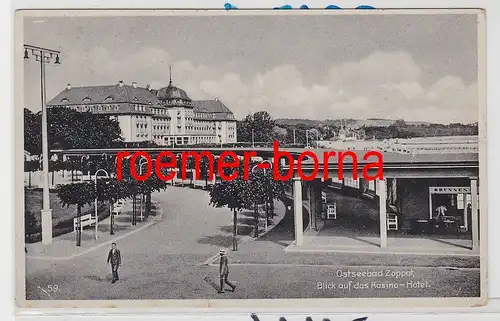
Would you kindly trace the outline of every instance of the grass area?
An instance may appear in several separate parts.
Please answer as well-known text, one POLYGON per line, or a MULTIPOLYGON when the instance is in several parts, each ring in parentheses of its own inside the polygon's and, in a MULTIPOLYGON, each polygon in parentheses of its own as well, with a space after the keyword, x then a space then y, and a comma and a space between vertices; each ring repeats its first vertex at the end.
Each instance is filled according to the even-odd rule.
MULTIPOLYGON (((74 205, 67 207, 63 207, 56 193, 50 193, 50 204, 52 211, 52 218, 53 226, 56 226, 59 222, 76 217, 77 211, 77 207, 74 205)), ((33 212, 39 225, 41 221, 41 212, 43 205, 43 192, 41 191, 25 190, 25 211, 33 212)), ((85 205, 82 210, 82 213, 92 208, 92 205, 85 205)))

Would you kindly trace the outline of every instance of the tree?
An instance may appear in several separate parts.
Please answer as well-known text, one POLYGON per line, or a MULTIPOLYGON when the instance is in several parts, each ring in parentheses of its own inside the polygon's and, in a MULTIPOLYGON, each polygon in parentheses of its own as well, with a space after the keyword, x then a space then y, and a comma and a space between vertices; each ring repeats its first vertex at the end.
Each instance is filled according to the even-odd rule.
POLYGON ((76 245, 79 246, 81 245, 81 211, 82 207, 86 204, 91 204, 95 201, 96 195, 95 187, 93 183, 89 182, 81 182, 83 183, 78 183, 62 185, 58 186, 57 190, 57 194, 63 206, 77 205, 77 234, 76 245))
MULTIPOLYGON (((224 180, 215 184, 213 188, 210 191, 210 205, 219 208, 227 206, 233 213, 233 237, 232 241, 233 247, 233 251, 238 251, 237 232, 237 213, 243 209, 251 207, 251 195, 249 195, 250 190, 248 187, 248 182, 243 179, 240 174, 235 180, 224 180)), ((225 168, 225 174, 229 176, 234 169, 229 168, 225 168)), ((242 164, 238 170, 242 173, 244 169, 242 164)))
MULTIPOLYGON (((97 199, 100 201, 107 201, 110 206, 110 210, 114 203, 121 199, 124 199, 128 197, 129 192, 126 185, 123 181, 119 181, 115 179, 102 178, 97 181, 97 199)), ((110 235, 114 235, 114 214, 112 210, 111 210, 110 217, 110 235)))
POLYGON ((64 107, 53 107, 48 109, 47 117, 49 126, 48 130, 49 142, 49 146, 53 146, 57 142, 62 148, 97 148, 110 146, 115 142, 122 140, 121 135, 121 131, 117 120, 110 119, 108 115, 96 114, 88 112, 80 112, 64 107))
POLYGON ((267 111, 261 111, 256 113, 247 115, 244 120, 237 122, 237 132, 238 140, 242 142, 248 142, 252 143, 252 138, 254 142, 272 142, 274 138, 275 134, 274 132, 275 122, 267 111))
POLYGON ((285 181, 275 180, 274 178, 273 171, 269 169, 264 170, 262 169, 256 169, 258 170, 253 170, 248 181, 247 187, 249 190, 247 194, 251 195, 254 205, 254 237, 258 237, 258 223, 259 221, 258 204, 264 204, 265 206, 266 223, 268 222, 270 214, 274 215, 274 199, 279 199, 285 195, 286 185, 285 181))
POLYGON ((41 114, 36 114, 25 108, 24 111, 24 150, 28 152, 33 155, 37 155, 41 154, 41 114))
POLYGON ((24 161, 24 172, 28 172, 28 178, 29 180, 28 185, 30 189, 31 187, 31 176, 32 172, 34 172, 40 170, 40 162, 37 160, 26 160, 28 161, 24 161))
POLYGON ((29 211, 25 211, 25 242, 31 241, 33 237, 39 230, 38 225, 35 214, 33 212, 29 211))

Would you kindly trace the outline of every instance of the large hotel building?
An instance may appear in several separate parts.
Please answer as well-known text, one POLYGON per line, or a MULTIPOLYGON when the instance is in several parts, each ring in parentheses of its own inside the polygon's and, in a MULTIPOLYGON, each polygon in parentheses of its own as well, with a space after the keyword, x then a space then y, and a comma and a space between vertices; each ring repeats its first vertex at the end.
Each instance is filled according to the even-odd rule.
POLYGON ((146 87, 139 87, 135 81, 130 85, 125 84, 121 81, 114 85, 73 87, 69 85, 46 105, 50 107, 62 107, 71 108, 80 112, 90 112, 108 115, 118 121, 122 132, 122 136, 126 142, 153 141, 160 145, 220 144, 237 142, 236 121, 231 110, 224 105, 218 98, 211 100, 192 100, 185 91, 172 85, 171 79, 168 86, 157 90, 146 87))

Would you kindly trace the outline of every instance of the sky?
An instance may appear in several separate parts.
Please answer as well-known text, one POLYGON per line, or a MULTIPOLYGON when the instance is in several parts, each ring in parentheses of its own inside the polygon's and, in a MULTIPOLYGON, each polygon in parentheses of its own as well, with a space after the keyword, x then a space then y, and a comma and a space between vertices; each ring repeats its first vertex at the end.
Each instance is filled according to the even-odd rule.
MULTIPOLYGON (((171 64, 173 85, 184 89, 193 100, 219 98, 239 119, 251 112, 266 110, 275 118, 327 119, 350 118, 382 118, 441 123, 459 122, 469 123, 478 121, 477 66, 477 16, 470 14, 384 15, 232 16, 225 14, 219 16, 53 17, 24 18, 24 43, 61 51, 61 65, 46 65, 47 99, 52 99, 69 84, 77 86, 115 84, 122 79, 127 85, 135 81, 141 86, 149 85, 156 89, 168 85, 171 64)), ((25 107, 35 111, 40 110, 40 68, 35 59, 25 60, 25 107)))

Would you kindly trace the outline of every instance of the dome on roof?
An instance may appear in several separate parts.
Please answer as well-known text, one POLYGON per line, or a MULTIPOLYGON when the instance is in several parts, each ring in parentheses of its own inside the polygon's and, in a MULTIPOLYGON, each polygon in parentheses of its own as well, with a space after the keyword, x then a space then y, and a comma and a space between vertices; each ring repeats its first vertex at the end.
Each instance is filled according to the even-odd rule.
POLYGON ((177 100, 179 99, 190 102, 191 100, 184 90, 181 89, 174 86, 170 83, 167 87, 164 87, 158 90, 157 95, 158 99, 165 101, 172 100, 177 100))

